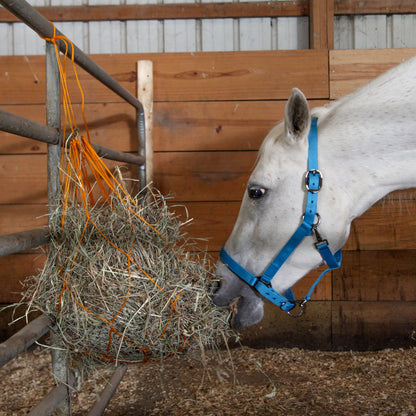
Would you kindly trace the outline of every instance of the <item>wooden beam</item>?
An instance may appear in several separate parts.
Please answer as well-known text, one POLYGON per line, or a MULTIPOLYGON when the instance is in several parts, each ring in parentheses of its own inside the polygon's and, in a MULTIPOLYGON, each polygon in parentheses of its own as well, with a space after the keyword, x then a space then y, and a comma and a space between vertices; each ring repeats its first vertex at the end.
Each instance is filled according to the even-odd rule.
MULTIPOLYGON (((145 149, 139 149, 139 154, 145 157, 146 185, 153 181, 153 62, 150 60, 139 60, 137 63, 137 96, 143 107, 145 119, 145 149)), ((139 147, 141 146, 139 142, 139 147)))
MULTIPOLYGON (((41 7, 35 8, 49 20, 54 22, 65 21, 98 21, 119 20, 123 21, 134 20, 192 19, 255 17, 281 17, 308 16, 309 2, 305 0, 296 1, 282 1, 227 3, 163 4, 133 5, 120 5, 114 6, 110 5, 98 6, 61 6, 41 7)), ((5 9, 0 8, 0 22, 18 22, 17 18, 5 9)))
MULTIPOLYGON (((283 1, 228 3, 164 4, 130 5, 74 6, 53 6, 36 8, 49 20, 54 22, 65 21, 110 21, 119 20, 123 21, 132 20, 193 19, 261 17, 285 17, 308 16, 310 12, 309 2, 305 0, 283 1)), ((343 15, 386 14, 405 14, 416 13, 416 3, 412 0, 334 0, 334 15, 343 15)), ((18 22, 18 19, 4 8, 0 8, 0 23, 18 22)))
POLYGON ((334 38, 333 34, 334 30, 334 0, 311 0, 309 13, 310 17, 310 49, 334 49, 334 38))
MULTIPOLYGON (((152 59, 154 68, 154 101, 207 101, 287 99, 293 86, 300 88, 308 99, 329 99, 328 72, 328 53, 323 50, 287 50, 285 51, 266 51, 195 53, 121 54, 115 55, 94 55, 94 61, 125 87, 132 94, 136 95, 137 76, 132 61, 152 59)), ((0 77, 0 105, 44 103, 45 97, 44 79, 45 65, 43 56, 0 56, 0 74, 8 74, 0 77), (34 84, 34 72, 29 69, 35 67, 35 75, 41 81, 34 84)), ((81 69, 78 73, 83 87, 86 103, 99 102, 121 102, 120 98, 81 69)), ((82 102, 72 70, 68 64, 67 69, 68 87, 73 94, 71 98, 73 104, 82 102)))
POLYGON ((416 2, 412 0, 340 0, 335 0, 335 15, 353 15, 376 14, 405 14, 416 13, 416 2))

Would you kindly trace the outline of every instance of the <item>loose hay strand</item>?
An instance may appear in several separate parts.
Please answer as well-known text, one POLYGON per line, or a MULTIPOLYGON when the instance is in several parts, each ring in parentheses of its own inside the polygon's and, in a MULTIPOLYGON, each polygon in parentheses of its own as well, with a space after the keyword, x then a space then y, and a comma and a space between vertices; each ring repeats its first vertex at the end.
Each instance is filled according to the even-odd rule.
POLYGON ((80 359, 89 366, 95 361, 122 363, 148 363, 168 358, 190 346, 195 338, 203 345, 215 344, 223 334, 231 335, 228 323, 228 312, 214 308, 209 295, 211 276, 207 257, 198 258, 187 251, 191 243, 183 231, 183 223, 169 211, 165 198, 154 188, 148 187, 134 197, 128 192, 119 169, 117 179, 98 156, 91 143, 84 113, 84 97, 75 66, 73 52, 71 59, 76 78, 82 97, 82 111, 87 137, 80 135, 76 124, 66 79, 65 62, 61 63, 55 39, 62 39, 66 46, 65 59, 70 41, 54 35, 49 41, 54 42, 63 90, 63 106, 65 113, 64 133, 68 121, 72 133, 62 149, 60 175, 62 192, 60 205, 50 215, 49 222, 51 238, 50 248, 45 266, 39 275, 31 278, 25 297, 31 310, 36 309, 48 314, 55 322, 54 331, 60 335, 60 344, 52 347, 67 349, 73 359, 80 359))
POLYGON ((124 363, 146 363, 168 358, 188 347, 198 346, 194 339, 205 345, 220 343, 223 331, 229 338, 228 312, 215 308, 209 297, 210 274, 206 257, 198 259, 187 251, 187 237, 182 228, 182 223, 168 211, 166 200, 155 190, 148 187, 146 199, 141 193, 135 200, 138 210, 165 235, 169 236, 168 241, 155 233, 130 212, 118 198, 112 196, 111 206, 101 203, 89 208, 88 214, 91 221, 85 225, 84 221, 87 215, 83 207, 71 204, 67 208, 65 226, 61 228, 60 219, 62 208, 58 208, 51 216, 52 243, 54 247, 41 274, 33 278, 27 296, 31 301, 31 308, 40 310, 56 319, 56 331, 61 334, 63 346, 69 349, 72 355, 85 361, 94 361, 124 363))

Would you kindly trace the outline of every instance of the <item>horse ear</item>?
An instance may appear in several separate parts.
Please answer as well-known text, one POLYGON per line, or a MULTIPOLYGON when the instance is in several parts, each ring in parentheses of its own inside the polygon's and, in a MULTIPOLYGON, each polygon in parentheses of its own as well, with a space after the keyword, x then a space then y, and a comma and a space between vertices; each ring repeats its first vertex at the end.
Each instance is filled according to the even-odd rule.
POLYGON ((285 108, 285 124, 286 136, 290 142, 296 142, 306 137, 310 127, 310 112, 307 100, 303 93, 298 88, 294 88, 288 101, 285 108))

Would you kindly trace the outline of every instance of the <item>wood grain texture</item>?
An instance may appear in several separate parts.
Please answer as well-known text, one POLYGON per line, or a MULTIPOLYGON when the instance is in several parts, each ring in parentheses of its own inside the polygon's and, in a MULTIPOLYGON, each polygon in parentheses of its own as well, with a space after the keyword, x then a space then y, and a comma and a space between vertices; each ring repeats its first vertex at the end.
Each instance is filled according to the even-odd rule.
POLYGON ((334 301, 332 304, 332 343, 338 349, 374 349, 403 346, 414 346, 414 332, 416 329, 416 302, 385 301, 371 302, 360 302, 334 301))
MULTIPOLYGON (((220 177, 220 182, 216 184, 212 182, 206 184, 198 178, 188 179, 184 185, 184 178, 169 179, 169 173, 165 176, 164 187, 169 183, 178 187, 176 197, 172 202, 175 211, 184 218, 187 210, 190 218, 194 218, 194 222, 189 225, 188 231, 192 237, 207 239, 206 243, 202 241, 201 246, 211 251, 219 251, 231 232, 238 214, 242 197, 245 191, 244 182, 232 180, 236 189, 231 193, 227 185, 228 181, 221 179, 221 172, 208 172, 207 175, 220 177), (180 199, 179 196, 183 197, 194 198, 195 201, 180 199)), ((344 248, 345 251, 398 250, 416 250, 416 222, 413 213, 416 209, 415 200, 406 201, 407 209, 403 211, 398 201, 393 200, 375 206, 362 216, 353 222, 351 235, 344 248)), ((0 232, 4 234, 21 231, 43 225, 47 222, 42 216, 46 211, 46 193, 38 194, 42 192, 42 187, 39 182, 35 182, 36 186, 31 182, 32 188, 38 190, 32 194, 27 192, 25 204, 17 203, 19 194, 21 199, 25 199, 25 194, 21 192, 9 196, 10 201, 0 207, 1 218, 0 225, 0 232), (44 203, 35 204, 28 202, 31 195, 35 196, 37 201, 44 199, 44 203)), ((165 194, 175 194, 166 189, 165 194)), ((24 180, 17 183, 20 185, 28 181, 24 180)), ((10 190, 15 183, 7 185, 10 190)), ((164 189, 161 183, 158 189, 164 189)), ((392 271, 396 265, 391 264, 392 271)), ((7 188, 3 183, 2 189, 7 188)))
MULTIPOLYGON (((145 4, 129 5, 108 5, 86 6, 47 6, 35 8, 50 21, 109 21, 114 20, 118 21, 141 20, 186 19, 233 18, 250 17, 283 17, 306 16, 309 8, 309 3, 305 1, 257 2, 225 3, 224 2, 208 3, 145 4)), ((2 8, 0 12, 0 22, 17 22, 18 18, 2 8)))
POLYGON ((309 9, 310 17, 309 21, 310 29, 310 48, 315 49, 333 49, 334 45, 334 0, 310 0, 310 11, 309 9))
POLYGON ((375 251, 358 251, 344 252, 343 263, 340 269, 333 272, 333 300, 352 301, 416 301, 416 250, 379 250, 375 251))
MULTIPOLYGON (((154 65, 154 101, 191 101, 287 99, 292 88, 296 86, 302 90, 308 98, 327 99, 329 95, 329 88, 327 79, 328 67, 328 56, 326 51, 303 50, 305 51, 273 51, 147 54, 91 55, 95 62, 102 67, 133 94, 136 94, 136 72, 135 61, 151 59, 154 65)), ((0 57, 0 74, 7 74, 0 77, 0 104, 36 104, 45 102, 44 72, 45 68, 44 57, 37 56, 23 57, 0 57)), ((121 102, 120 98, 99 83, 83 70, 79 69, 78 74, 85 94, 86 102, 121 102)), ((80 95, 77 91, 72 70, 68 67, 67 72, 70 91, 74 91, 72 101, 80 103, 80 95)))
MULTIPOLYGON (((286 100, 278 101, 238 101, 162 102, 154 104, 154 151, 159 152, 179 151, 258 150, 265 136, 278 121, 283 119, 286 100)), ((137 136, 135 110, 130 105, 123 103, 93 103, 87 105, 85 110, 92 142, 122 151, 137 152, 137 136)), ((0 131, 0 154, 33 154, 46 152, 46 144, 0 131)), ((41 123, 45 123, 45 108, 43 104, 33 105, 3 105, 2 109, 41 123)), ((329 101, 310 100, 309 104, 311 108, 322 106, 329 101)), ((82 122, 77 116, 77 121, 81 134, 86 134, 82 122)), ((75 114, 80 114, 80 105, 74 105, 75 114)))
MULTIPOLYGON (((187 229, 191 237, 202 238, 194 249, 208 249, 215 260, 221 247, 232 231, 249 175, 254 166, 258 149, 264 137, 277 120, 282 119, 286 100, 292 87, 298 86, 308 95, 312 107, 324 104, 329 99, 328 54, 322 51, 296 51, 288 53, 275 52, 144 55, 96 56, 97 60, 131 91, 135 93, 135 61, 150 56, 154 63, 155 77, 154 132, 155 166, 155 184, 163 193, 173 195, 172 205, 185 204, 190 217, 195 220, 187 229), (327 90, 317 93, 320 79, 327 90)), ((266 306, 266 320, 250 331, 260 342, 281 344, 290 340, 299 346, 305 337, 310 337, 318 348, 329 348, 404 345, 415 317, 415 264, 413 260, 416 252, 416 198, 414 190, 392 193, 353 222, 350 238, 346 244, 342 269, 327 276, 317 289, 304 321, 290 320, 277 308, 266 306)), ((37 227, 46 223, 46 150, 43 144, 1 133, 0 141, 0 233, 9 233, 37 227)), ((87 118, 94 142, 123 151, 137 152, 134 110, 81 71, 81 78, 87 94, 87 118)), ((44 122, 44 63, 41 57, 0 58, 0 103, 4 109, 40 122, 44 122)), ((371 51, 330 51, 331 96, 342 95, 413 54, 416 50, 371 51)), ((0 259, 2 281, 1 302, 14 302, 24 276, 36 273, 43 260, 31 252, 0 259)), ((294 289, 297 297, 303 297, 319 273, 315 271, 297 283, 294 289)), ((185 215, 185 208, 174 207, 175 212, 185 215)), ((132 169, 126 174, 137 177, 132 169)))
POLYGON ((399 14, 408 13, 416 13, 416 3, 412 0, 347 0, 349 1, 341 0, 335 0, 335 14, 340 15, 358 15, 381 14, 391 14, 395 13, 399 14))
POLYGON ((0 257, 0 279, 1 283, 0 298, 0 303, 6 303, 19 302, 21 299, 21 294, 24 288, 22 282, 29 276, 37 274, 43 267, 45 261, 45 257, 40 251, 37 253, 27 253, 10 255, 5 257, 0 257))
MULTIPOLYGON (((394 250, 416 250, 416 221, 413 214, 416 209, 416 201, 411 199, 405 203, 409 209, 402 210, 398 201, 386 199, 385 202, 375 205, 364 216, 354 220, 351 234, 344 248, 345 251, 394 250)), ((241 201, 217 201, 185 202, 190 217, 196 219, 189 227, 189 232, 193 236, 207 239, 208 249, 212 251, 219 251, 231 232, 238 214, 241 201)), ((183 209, 177 208, 177 212, 183 214, 183 209)), ((392 271, 396 265, 391 264, 392 271)))
POLYGON ((338 99, 347 94, 366 84, 372 79, 416 54, 416 49, 368 49, 364 50, 331 50, 329 59, 330 65, 330 95, 331 99, 338 99))

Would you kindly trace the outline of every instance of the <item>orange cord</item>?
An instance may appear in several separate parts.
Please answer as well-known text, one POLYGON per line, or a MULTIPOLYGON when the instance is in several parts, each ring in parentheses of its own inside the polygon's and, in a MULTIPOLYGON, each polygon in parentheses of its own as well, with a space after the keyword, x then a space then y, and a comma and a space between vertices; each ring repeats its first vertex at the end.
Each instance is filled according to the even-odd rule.
MULTIPOLYGON (((61 227, 64 227, 66 214, 68 207, 71 193, 80 197, 87 219, 68 273, 64 273, 61 264, 61 259, 58 252, 58 264, 63 282, 63 287, 58 300, 58 314, 60 313, 65 292, 69 294, 73 301, 84 311, 109 325, 109 338, 106 356, 100 358, 110 361, 124 362, 110 357, 113 334, 142 351, 145 359, 140 363, 144 364, 151 361, 148 355, 148 351, 150 347, 144 348, 138 345, 115 329, 116 320, 125 307, 130 296, 131 278, 131 269, 133 265, 159 290, 164 293, 162 289, 153 278, 140 267, 131 257, 134 239, 128 252, 124 251, 111 241, 90 218, 89 207, 94 205, 95 201, 92 194, 92 188, 88 172, 90 171, 103 196, 106 203, 111 207, 110 194, 115 195, 132 214, 155 232, 167 240, 161 233, 136 212, 127 202, 137 208, 137 203, 119 181, 113 175, 97 154, 91 143, 84 110, 85 106, 84 94, 78 76, 74 56, 74 44, 64 36, 57 36, 55 27, 51 21, 54 31, 52 38, 42 38, 53 43, 59 70, 62 89, 64 116, 63 135, 65 139, 68 123, 71 133, 68 139, 69 143, 62 142, 61 172, 60 176, 63 193, 61 227), (92 225, 110 245, 124 255, 128 262, 128 288, 122 304, 110 321, 87 308, 76 298, 68 284, 68 278, 72 270, 88 225, 92 225), (71 54, 70 58, 78 87, 81 94, 81 111, 87 137, 80 135, 75 118, 75 113, 71 102, 67 79, 65 63, 69 53, 69 44, 71 48, 71 54), (63 62, 59 58, 58 40, 64 42, 65 50, 63 62)), ((180 292, 174 301, 169 298, 171 314, 176 313, 176 304, 181 294, 180 292)), ((163 337, 170 323, 169 321, 158 337, 163 337)), ((178 353, 188 344, 183 334, 184 345, 178 349, 178 353)))

